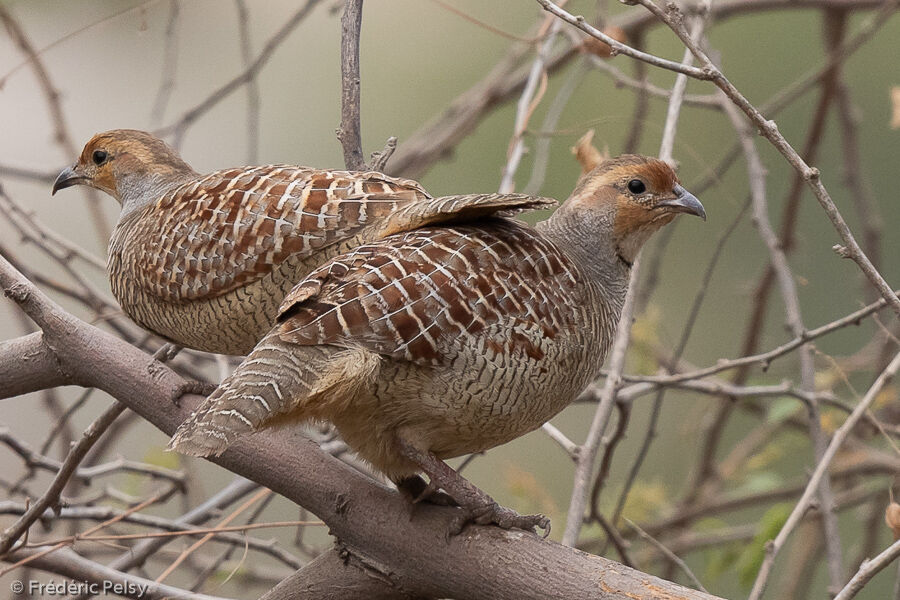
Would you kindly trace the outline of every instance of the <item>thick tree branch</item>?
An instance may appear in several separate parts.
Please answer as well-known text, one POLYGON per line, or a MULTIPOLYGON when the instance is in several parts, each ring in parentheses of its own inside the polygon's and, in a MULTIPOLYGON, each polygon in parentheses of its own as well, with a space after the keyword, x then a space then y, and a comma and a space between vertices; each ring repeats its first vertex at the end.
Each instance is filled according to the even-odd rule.
POLYGON ((261 600, 377 600, 411 599, 416 597, 396 588, 393 583, 378 570, 369 568, 361 561, 348 553, 343 556, 339 548, 334 548, 323 553, 304 567, 285 579, 261 598, 261 600), (334 586, 336 581, 342 582, 339 587, 334 586))

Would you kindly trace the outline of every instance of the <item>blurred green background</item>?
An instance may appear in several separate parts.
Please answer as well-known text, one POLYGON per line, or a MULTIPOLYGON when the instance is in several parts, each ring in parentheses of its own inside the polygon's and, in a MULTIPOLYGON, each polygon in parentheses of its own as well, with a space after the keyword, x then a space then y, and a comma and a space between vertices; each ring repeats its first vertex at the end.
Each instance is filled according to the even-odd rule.
MULTIPOLYGON (((53 45, 40 54, 60 96, 71 136, 78 148, 96 132, 121 127, 151 130, 174 120, 242 69, 237 11, 232 1, 194 0, 179 3, 177 66, 171 99, 161 121, 150 116, 162 79, 169 2, 26 1, 2 2, 19 20, 37 49, 53 45)), ((389 135, 405 140, 487 73, 512 43, 428 0, 367 0, 361 45, 363 146, 366 153, 380 149, 389 135)), ((258 78, 261 103, 257 163, 284 162, 342 168, 342 153, 334 133, 340 119, 339 14, 329 10, 337 2, 323 2, 274 53, 258 78)), ((900 84, 900 18, 895 17, 845 65, 847 83, 858 110, 864 182, 879 205, 883 225, 883 276, 900 286, 900 184, 900 131, 890 129, 890 86, 900 84)), ((750 101, 759 104, 822 63, 822 19, 818 10, 759 11, 713 24, 708 38, 725 72, 750 101)), ((719 236, 736 215, 749 191, 741 161, 701 196, 709 221, 682 219, 664 253, 659 285, 635 328, 645 346, 656 341, 671 349, 676 343, 719 236)), ((545 511, 554 519, 554 536, 561 536, 572 482, 573 462, 545 435, 537 431, 475 460, 465 474, 501 502, 521 511, 545 511)), ((684 357, 697 366, 739 353, 753 283, 768 263, 766 251, 749 218, 745 217, 723 252, 684 357)), ((867 301, 857 267, 830 250, 840 240, 811 194, 804 191, 795 253, 791 256, 806 325, 813 328, 858 308, 867 301)), ((0 35, 0 164, 52 173, 74 160, 53 142, 53 126, 37 81, 8 36, 0 35)), ((616 87, 605 73, 589 72, 567 106, 550 140, 550 159, 541 194, 564 200, 580 172, 569 149, 587 129, 596 128, 595 142, 619 153, 630 126, 635 93, 616 87)), ((638 521, 650 518, 678 497, 696 457, 696 433, 717 400, 671 391, 666 397, 659 431, 624 515, 638 521)), ((514 124, 516 96, 486 118, 447 158, 437 163, 419 178, 434 195, 496 190, 514 124)), ((248 163, 246 94, 241 88, 195 122, 186 132, 181 154, 199 172, 248 163)), ((690 190, 735 142, 734 130, 720 112, 688 106, 682 112, 675 149, 682 181, 690 190)), ((0 176, 4 190, 51 227, 102 257, 106 248, 93 233, 79 191, 49 197, 49 184, 0 176)), ((735 489, 801 480, 812 462, 808 439, 796 435, 733 482, 735 489)), ((512 34, 527 36, 542 14, 537 3, 521 0, 452 0, 457 9, 512 34)), ((842 174, 843 154, 836 118, 832 110, 816 167, 854 232, 859 230, 842 174)), ((688 562, 711 592, 731 598, 744 597, 748 589, 737 582, 740 565, 725 550, 693 553, 688 562)), ((49 427, 48 418, 32 396, 4 401, 0 422, 37 444, 49 427)), ((643 436, 650 396, 636 402, 628 435, 618 450, 602 505, 609 508, 643 436)), ((254 56, 300 3, 295 1, 247 2, 254 56)), ((770 215, 776 225, 792 174, 788 164, 760 137, 757 143, 766 165, 770 215)), ((781 131, 799 150, 818 97, 811 91, 776 117, 781 131)), ((822 354, 851 355, 871 338, 875 325, 869 321, 816 342, 822 354)), ((142 422, 131 429, 128 444, 112 452, 148 461, 165 443, 164 435, 142 422)), ((583 441, 595 407, 577 404, 552 420, 571 440, 583 441)), ((666 110, 665 101, 652 97, 639 151, 657 154, 666 110)), ((768 348, 789 339, 776 290, 761 347, 768 348)), ((683 48, 669 31, 656 26, 646 40, 650 52, 678 60, 683 48)), ((231 478, 229 473, 198 461, 187 466, 202 477, 202 490, 209 494, 231 478)), ((536 130, 574 62, 550 78, 547 92, 530 125, 536 130)), ((0 335, 4 339, 22 334, 12 305, 1 303, 0 335)), ((859 598, 887 598, 896 569, 887 569, 859 598)), ((798 377, 795 357, 774 362, 765 381, 798 377)), ((860 529, 859 514, 849 509, 840 519, 848 548, 860 529)), ((726 448, 759 421, 743 415, 728 427, 726 448)), ((295 518, 295 507, 280 499, 265 513, 270 519, 295 518)), ((8 242, 34 266, 50 265, 37 249, 8 242)), ((74 420, 85 427, 107 401, 95 398, 74 420)), ((11 474, 22 468, 18 459, 0 447, 0 472, 11 474)), ((628 370, 656 370, 652 359, 634 352, 628 370)), ((527 183, 534 159, 529 153, 518 170, 518 190, 527 183)), ((567 8, 575 14, 595 14, 596 2, 572 1, 567 8)), ((824 567, 811 580, 812 597, 824 597, 824 567)), ((650 81, 668 89, 675 75, 653 69, 650 81)), ((762 518, 762 510, 727 515, 744 523, 762 518)), ((214 593, 250 597, 232 581, 214 593)), ((104 196, 103 210, 114 223, 119 206, 104 196)), ((688 93, 712 93, 712 85, 690 81, 688 93)), ((631 59, 617 56, 611 63, 631 75, 631 59)), ((12 241, 16 233, 0 219, 0 236, 12 241)), ((851 32, 868 13, 850 19, 851 32)), ((610 3, 612 13, 635 9, 610 3)), ((537 138, 529 133, 525 143, 533 149, 537 138)), ((766 597, 777 597, 778 579, 766 597)), ((109 482, 127 488, 125 479, 109 482)), ((80 390, 66 389, 66 399, 80 390)), ((780 560, 790 560, 790 546, 780 560)))

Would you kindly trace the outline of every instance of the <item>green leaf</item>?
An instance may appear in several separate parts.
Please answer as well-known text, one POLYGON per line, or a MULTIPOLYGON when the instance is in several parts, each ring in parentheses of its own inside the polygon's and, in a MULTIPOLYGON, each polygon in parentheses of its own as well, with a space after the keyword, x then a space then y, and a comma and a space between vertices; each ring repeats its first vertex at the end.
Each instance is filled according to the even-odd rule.
POLYGON ((791 508, 790 503, 781 503, 773 506, 764 514, 759 523, 758 530, 752 542, 746 546, 737 561, 738 579, 742 586, 749 589, 757 574, 764 558, 766 546, 769 541, 775 538, 790 514, 791 508))

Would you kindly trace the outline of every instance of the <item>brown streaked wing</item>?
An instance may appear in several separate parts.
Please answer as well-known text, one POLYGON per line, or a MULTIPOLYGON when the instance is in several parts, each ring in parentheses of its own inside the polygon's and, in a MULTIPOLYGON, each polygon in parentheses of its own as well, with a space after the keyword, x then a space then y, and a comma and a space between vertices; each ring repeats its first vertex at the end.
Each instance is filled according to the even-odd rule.
POLYGON ((415 181, 391 178, 377 172, 361 173, 330 171, 284 165, 221 170, 184 184, 122 224, 132 230, 124 232, 130 239, 121 250, 138 256, 122 256, 125 263, 147 265, 137 275, 137 283, 147 292, 171 302, 218 296, 264 276, 289 255, 307 255, 325 246, 351 237, 368 225, 383 219, 398 207, 430 196, 415 181))
POLYGON ((301 345, 333 344, 364 347, 379 353, 427 365, 445 362, 464 337, 476 337, 475 343, 495 352, 520 352, 536 360, 543 356, 533 336, 552 338, 555 332, 566 327, 565 305, 576 285, 577 274, 573 265, 554 245, 526 226, 506 219, 493 219, 480 225, 422 229, 389 237, 378 243, 365 245, 320 267, 293 289, 284 302, 279 320, 283 339, 301 345))

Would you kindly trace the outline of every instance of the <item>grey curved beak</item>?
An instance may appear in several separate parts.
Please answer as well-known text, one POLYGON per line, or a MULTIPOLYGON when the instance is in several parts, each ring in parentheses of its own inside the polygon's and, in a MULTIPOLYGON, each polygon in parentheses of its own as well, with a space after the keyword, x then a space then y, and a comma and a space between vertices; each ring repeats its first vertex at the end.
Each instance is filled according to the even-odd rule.
POLYGON ((51 195, 55 195, 57 191, 82 183, 86 178, 76 172, 74 166, 65 168, 59 175, 52 186, 51 195))
POLYGON ((664 206, 676 212, 681 212, 694 215, 706 220, 706 213, 704 207, 697 198, 680 185, 676 184, 673 189, 674 193, 678 195, 675 198, 661 202, 656 206, 664 206))

